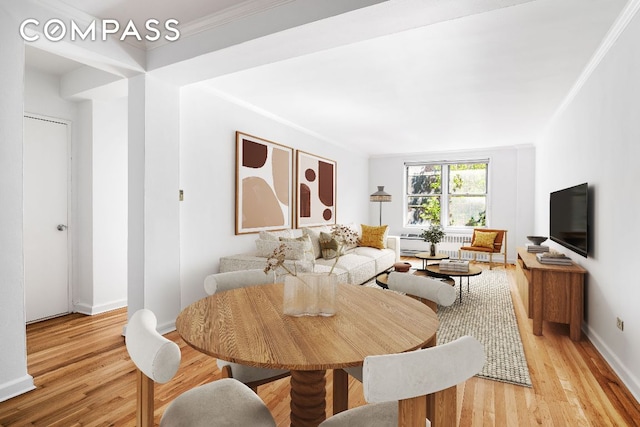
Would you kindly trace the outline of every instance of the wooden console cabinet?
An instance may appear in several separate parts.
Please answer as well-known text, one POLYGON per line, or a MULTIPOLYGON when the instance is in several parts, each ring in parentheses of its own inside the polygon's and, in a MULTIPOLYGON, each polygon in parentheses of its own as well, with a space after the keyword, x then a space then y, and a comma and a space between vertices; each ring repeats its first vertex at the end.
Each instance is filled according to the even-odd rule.
POLYGON ((526 248, 517 248, 518 257, 516 265, 516 278, 518 290, 529 318, 533 319, 533 334, 542 335, 542 320, 553 322, 570 324, 570 338, 575 341, 580 341, 584 306, 584 276, 587 270, 577 265, 554 265, 542 264, 538 262, 534 253, 527 252, 526 248))

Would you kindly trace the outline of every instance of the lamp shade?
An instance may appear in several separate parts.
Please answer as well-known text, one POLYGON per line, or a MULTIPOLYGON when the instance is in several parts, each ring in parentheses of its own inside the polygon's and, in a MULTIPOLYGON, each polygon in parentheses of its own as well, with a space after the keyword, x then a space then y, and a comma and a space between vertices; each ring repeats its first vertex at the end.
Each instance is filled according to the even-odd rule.
POLYGON ((392 200, 392 196, 384 191, 384 186, 377 186, 378 190, 374 193, 370 195, 370 202, 391 202, 392 200))

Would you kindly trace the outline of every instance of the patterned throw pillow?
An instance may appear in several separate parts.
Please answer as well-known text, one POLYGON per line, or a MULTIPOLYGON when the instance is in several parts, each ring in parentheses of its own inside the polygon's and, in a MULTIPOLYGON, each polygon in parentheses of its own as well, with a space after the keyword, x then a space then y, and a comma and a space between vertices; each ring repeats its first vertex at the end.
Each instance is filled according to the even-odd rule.
POLYGON ((290 260, 307 260, 311 261, 315 260, 310 240, 308 236, 304 236, 297 238, 292 238, 280 237, 278 241, 262 239, 258 239, 255 241, 257 250, 257 256, 262 257, 268 257, 272 255, 274 250, 278 248, 281 243, 285 243, 285 259, 290 260))
POLYGON ((328 232, 329 228, 324 226, 315 227, 311 228, 305 227, 302 228, 303 235, 307 235, 311 238, 312 245, 314 252, 315 258, 319 258, 322 256, 321 251, 320 243, 319 242, 319 238, 320 232, 328 232))
POLYGON ((308 235, 305 235, 295 238, 280 237, 279 240, 282 243, 286 243, 288 248, 298 252, 296 259, 311 261, 315 261, 315 257, 312 244, 311 239, 308 235))
POLYGON ((486 232, 476 231, 474 240, 472 246, 476 247, 480 247, 487 248, 493 250, 494 248, 494 244, 496 237, 498 233, 496 232, 486 232))
POLYGON ((323 259, 334 259, 338 254, 338 249, 339 245, 335 238, 329 233, 324 232, 320 232, 319 239, 320 246, 323 259))
POLYGON ((362 230, 362 235, 359 246, 371 247, 379 249, 385 249, 385 243, 388 225, 380 226, 370 226, 362 224, 361 226, 362 230))

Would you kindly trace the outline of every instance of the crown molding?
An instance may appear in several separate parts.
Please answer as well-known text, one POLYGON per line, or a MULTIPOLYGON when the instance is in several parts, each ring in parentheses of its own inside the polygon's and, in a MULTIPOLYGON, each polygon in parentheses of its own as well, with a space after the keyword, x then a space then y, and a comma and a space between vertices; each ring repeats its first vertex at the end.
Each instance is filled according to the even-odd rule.
MULTIPOLYGON (((94 21, 98 24, 96 27, 96 34, 102 35, 102 23, 103 19, 99 18, 75 8, 57 0, 29 0, 31 4, 39 9, 51 12, 55 17, 68 19, 73 21, 77 24, 81 24, 85 26, 89 25, 94 21)), ((144 50, 146 46, 141 42, 126 39, 121 43, 125 43, 132 47, 144 50)))
MULTIPOLYGON (((270 9, 278 7, 292 2, 295 0, 246 0, 234 5, 213 14, 205 16, 193 21, 180 25, 179 30, 182 37, 186 37, 218 27, 270 9)), ((88 25, 94 20, 98 23, 102 24, 102 19, 91 15, 70 6, 58 0, 29 0, 31 4, 38 8, 47 10, 58 16, 74 20, 75 22, 88 25)), ((153 42, 133 40, 128 38, 123 41, 133 47, 140 49, 150 50, 172 43, 163 39, 153 42)), ((100 33, 101 25, 95 29, 100 33)))
MULTIPOLYGON (((231 6, 219 12, 203 17, 180 26, 180 31, 181 37, 188 37, 201 32, 207 31, 212 29, 244 18, 256 14, 293 2, 295 0, 246 0, 238 4, 231 6)), ((163 39, 150 43, 146 43, 145 46, 148 51, 170 43, 163 39)))
POLYGON ((71 19, 77 23, 88 25, 94 20, 100 21, 99 19, 89 14, 77 9, 57 0, 29 0, 36 7, 40 9, 48 10, 62 17, 71 19))
POLYGON ((640 0, 630 0, 607 33, 604 38, 563 101, 554 112, 544 130, 540 135, 544 135, 552 125, 567 108, 572 102, 598 66, 638 12, 640 9, 640 0))
POLYGON ((231 103, 269 119, 305 134, 316 139, 330 144, 351 152, 358 152, 354 148, 336 140, 327 137, 321 134, 289 120, 246 101, 236 97, 216 88, 214 88, 209 85, 203 85, 204 90, 213 95, 223 100, 231 103))

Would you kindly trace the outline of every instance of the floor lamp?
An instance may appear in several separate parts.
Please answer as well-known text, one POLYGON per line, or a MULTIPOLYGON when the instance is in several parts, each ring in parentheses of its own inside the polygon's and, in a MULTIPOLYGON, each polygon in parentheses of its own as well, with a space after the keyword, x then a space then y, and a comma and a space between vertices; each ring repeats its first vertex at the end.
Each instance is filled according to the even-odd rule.
POLYGON ((384 191, 384 186, 377 186, 378 190, 374 193, 370 195, 370 202, 379 202, 380 206, 380 210, 379 225, 381 225, 382 213, 382 203, 385 202, 391 202, 392 198, 392 196, 384 191))

